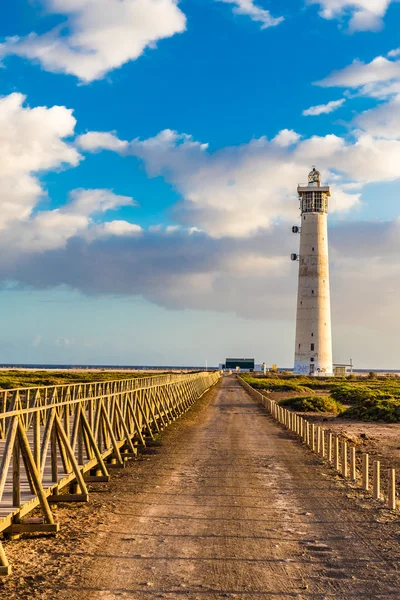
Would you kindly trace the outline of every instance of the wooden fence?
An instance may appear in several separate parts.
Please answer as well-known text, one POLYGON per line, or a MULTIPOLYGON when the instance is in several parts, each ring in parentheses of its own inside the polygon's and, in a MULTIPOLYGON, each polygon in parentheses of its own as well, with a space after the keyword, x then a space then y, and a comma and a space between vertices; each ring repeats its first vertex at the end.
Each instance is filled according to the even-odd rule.
MULTIPOLYGON (((220 372, 172 374, 143 378, 94 383, 0 390, 0 531, 5 537, 12 538, 24 533, 37 532, 56 533, 60 525, 55 522, 51 507, 52 502, 83 502, 88 500, 87 482, 105 482, 109 480, 109 469, 125 466, 126 460, 136 456, 138 445, 145 445, 147 436, 152 438, 182 414, 212 386, 219 380, 220 372), (36 508, 40 508, 43 516, 33 519, 26 516, 36 508), (68 493, 60 493, 65 487, 68 493)), ((0 575, 9 574, 11 569, 0 540, 0 575)))
POLYGON ((370 465, 369 454, 365 453, 357 453, 357 449, 343 436, 335 434, 321 427, 317 426, 295 412, 287 410, 252 387, 239 376, 240 383, 256 401, 261 402, 274 419, 293 433, 303 441, 306 446, 346 479, 366 492, 372 492, 373 499, 384 501, 389 510, 396 510, 397 506, 396 485, 396 473, 394 468, 387 469, 387 477, 383 478, 381 474, 381 462, 377 460, 372 461, 372 478, 370 465), (383 479, 385 483, 385 490, 381 486, 383 479), (358 464, 362 469, 357 468, 358 464))

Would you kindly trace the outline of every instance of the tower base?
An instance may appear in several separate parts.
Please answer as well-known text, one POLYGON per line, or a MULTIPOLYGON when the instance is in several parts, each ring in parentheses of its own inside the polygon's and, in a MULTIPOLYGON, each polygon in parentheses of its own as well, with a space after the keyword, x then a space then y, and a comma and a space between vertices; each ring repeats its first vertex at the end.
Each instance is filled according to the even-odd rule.
POLYGON ((314 377, 333 377, 333 367, 330 365, 321 365, 317 363, 311 363, 308 361, 295 361, 295 364, 293 373, 296 375, 300 375, 314 377))

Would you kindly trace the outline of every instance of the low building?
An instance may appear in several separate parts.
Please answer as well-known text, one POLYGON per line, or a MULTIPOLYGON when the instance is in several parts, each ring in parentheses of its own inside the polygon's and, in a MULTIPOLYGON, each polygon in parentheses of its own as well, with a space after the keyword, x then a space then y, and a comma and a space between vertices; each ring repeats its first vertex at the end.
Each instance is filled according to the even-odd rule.
POLYGON ((255 358, 227 358, 225 362, 224 368, 228 370, 235 370, 243 372, 251 372, 255 370, 255 358))
POLYGON ((353 365, 351 364, 347 365, 343 364, 335 364, 334 367, 334 376, 337 377, 345 377, 353 373, 353 365))

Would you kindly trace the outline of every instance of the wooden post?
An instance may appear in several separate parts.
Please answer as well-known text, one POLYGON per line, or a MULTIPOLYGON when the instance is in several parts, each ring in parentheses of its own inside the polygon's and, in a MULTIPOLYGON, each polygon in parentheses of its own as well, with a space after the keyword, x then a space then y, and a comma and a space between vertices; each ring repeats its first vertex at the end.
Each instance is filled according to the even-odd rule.
POLYGON ((0 542, 0 575, 7 575, 11 574, 11 568, 9 564, 1 541, 0 542))
POLYGON ((36 465, 38 470, 41 471, 40 462, 40 411, 35 411, 33 419, 33 452, 36 465))
POLYGON ((336 471, 339 471, 340 464, 339 453, 339 437, 337 436, 335 436, 334 441, 334 467, 336 471))
POLYGON ((391 511, 396 509, 396 486, 395 469, 391 468, 389 469, 388 470, 388 507, 391 511))
POLYGON ((343 440, 342 443, 342 464, 341 462, 342 470, 342 476, 345 478, 349 477, 348 476, 348 459, 347 446, 347 442, 343 440))
POLYGON ((325 437, 325 429, 322 428, 321 431, 321 454, 323 459, 324 459, 326 455, 325 437))
POLYGON ((373 464, 373 495, 374 499, 379 500, 380 498, 380 461, 374 461, 373 464))
POLYGON ((58 472, 57 449, 57 434, 55 426, 53 425, 51 436, 51 466, 52 482, 57 483, 58 479, 58 472))
POLYGON ((356 482, 357 480, 356 467, 356 449, 353 445, 350 448, 350 478, 352 482, 356 482))
POLYGON ((362 486, 365 491, 369 491, 369 455, 367 454, 363 454, 362 461, 362 486))
POLYGON ((20 447, 18 435, 15 440, 14 446, 13 459, 13 470, 12 487, 13 507, 21 507, 20 477, 20 447))
POLYGON ((314 453, 315 451, 315 425, 316 424, 312 423, 311 428, 311 448, 314 453))
POLYGON ((310 424, 307 420, 306 422, 306 443, 309 448, 310 446, 310 424))
POLYGON ((327 458, 329 463, 332 463, 332 459, 333 441, 333 435, 330 431, 328 434, 328 439, 327 458))
POLYGON ((321 428, 318 426, 316 430, 317 439, 316 442, 316 451, 318 455, 320 454, 321 444, 321 428))

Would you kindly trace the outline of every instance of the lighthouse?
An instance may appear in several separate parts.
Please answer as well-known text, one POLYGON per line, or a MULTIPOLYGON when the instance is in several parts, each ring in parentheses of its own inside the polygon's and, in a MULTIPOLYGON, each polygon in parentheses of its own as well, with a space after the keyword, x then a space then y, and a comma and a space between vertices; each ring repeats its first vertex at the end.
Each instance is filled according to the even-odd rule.
POLYGON ((293 253, 291 259, 299 262, 299 271, 297 308, 294 373, 313 376, 329 376, 333 374, 329 270, 327 221, 328 209, 328 199, 330 195, 330 187, 321 185, 320 173, 314 167, 308 178, 308 184, 299 184, 297 189, 300 201, 301 221, 301 226, 292 228, 293 233, 300 233, 300 246, 299 255, 293 253))

